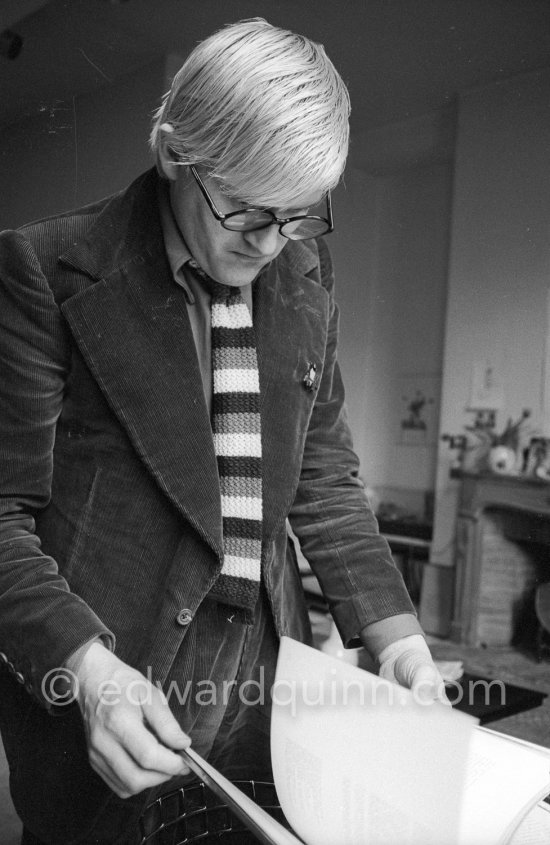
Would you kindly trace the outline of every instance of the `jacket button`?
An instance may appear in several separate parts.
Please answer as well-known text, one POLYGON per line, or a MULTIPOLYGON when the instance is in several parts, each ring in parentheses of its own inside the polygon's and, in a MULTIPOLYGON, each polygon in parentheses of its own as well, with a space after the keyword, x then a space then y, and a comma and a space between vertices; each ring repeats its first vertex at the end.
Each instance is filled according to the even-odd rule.
POLYGON ((193 614, 190 609, 184 608, 177 613, 176 620, 177 624, 181 626, 185 626, 189 625, 193 618, 193 614))

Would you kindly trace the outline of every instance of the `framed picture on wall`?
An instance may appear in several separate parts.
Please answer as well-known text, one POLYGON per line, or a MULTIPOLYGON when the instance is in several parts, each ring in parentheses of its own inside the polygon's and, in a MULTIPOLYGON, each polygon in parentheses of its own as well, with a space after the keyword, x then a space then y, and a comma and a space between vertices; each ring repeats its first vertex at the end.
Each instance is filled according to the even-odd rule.
POLYGON ((550 481, 550 439, 545 437, 532 437, 530 443, 527 459, 527 463, 525 471, 527 475, 546 481, 550 481))
POLYGON ((408 446, 431 446, 436 444, 438 439, 438 432, 441 378, 441 374, 412 373, 400 375, 397 383, 398 397, 397 444, 408 446))

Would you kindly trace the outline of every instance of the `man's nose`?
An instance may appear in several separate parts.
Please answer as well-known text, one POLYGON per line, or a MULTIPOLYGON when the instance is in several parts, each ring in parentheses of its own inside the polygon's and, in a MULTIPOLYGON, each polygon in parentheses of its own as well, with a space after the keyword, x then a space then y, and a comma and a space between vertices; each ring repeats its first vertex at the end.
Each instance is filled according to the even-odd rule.
POLYGON ((279 229, 277 225, 270 225, 268 227, 243 233, 244 239, 255 252, 259 255, 269 256, 275 254, 286 243, 286 238, 279 233, 279 229))

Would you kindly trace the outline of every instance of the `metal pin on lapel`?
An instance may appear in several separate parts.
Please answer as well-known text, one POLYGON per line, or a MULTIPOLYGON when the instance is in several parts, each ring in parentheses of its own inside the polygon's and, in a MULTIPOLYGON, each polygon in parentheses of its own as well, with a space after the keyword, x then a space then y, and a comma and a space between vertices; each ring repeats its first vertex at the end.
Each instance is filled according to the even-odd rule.
POLYGON ((317 368, 315 364, 308 361, 307 370, 303 378, 302 382, 307 390, 310 391, 317 389, 317 368))

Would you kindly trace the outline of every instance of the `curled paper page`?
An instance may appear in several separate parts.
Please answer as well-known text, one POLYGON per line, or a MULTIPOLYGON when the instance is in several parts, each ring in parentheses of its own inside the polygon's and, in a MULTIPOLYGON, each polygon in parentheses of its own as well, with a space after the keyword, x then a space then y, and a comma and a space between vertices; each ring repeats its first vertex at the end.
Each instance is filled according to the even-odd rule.
POLYGON ((546 791, 550 791, 549 752, 477 727, 476 720, 441 703, 422 703, 409 691, 289 639, 283 637, 273 693, 272 756, 275 783, 281 806, 290 824, 307 845, 488 845, 506 842, 519 821, 546 791))

